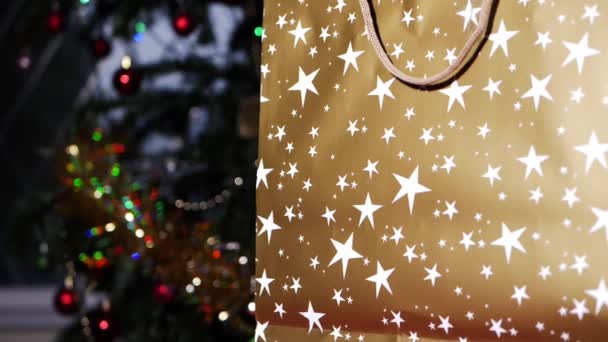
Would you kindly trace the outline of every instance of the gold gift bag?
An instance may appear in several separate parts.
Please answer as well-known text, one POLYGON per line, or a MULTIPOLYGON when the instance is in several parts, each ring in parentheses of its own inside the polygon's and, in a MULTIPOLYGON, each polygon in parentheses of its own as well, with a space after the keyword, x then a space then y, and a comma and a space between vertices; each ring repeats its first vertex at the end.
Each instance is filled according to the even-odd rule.
POLYGON ((280 0, 265 2, 263 45, 259 158, 257 164, 256 341, 281 342, 318 341, 608 341, 608 49, 608 5, 608 1, 526 0, 381 0, 280 0))

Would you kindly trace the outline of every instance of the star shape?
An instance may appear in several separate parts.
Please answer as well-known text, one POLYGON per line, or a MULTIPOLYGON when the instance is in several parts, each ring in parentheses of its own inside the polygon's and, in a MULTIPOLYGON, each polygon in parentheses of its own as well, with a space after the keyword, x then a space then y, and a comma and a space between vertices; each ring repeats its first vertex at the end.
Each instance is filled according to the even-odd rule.
POLYGON ((300 41, 300 40, 304 42, 305 46, 307 44, 305 34, 311 29, 310 27, 304 28, 302 26, 300 21, 298 21, 296 29, 288 31, 290 34, 294 36, 294 47, 296 47, 298 42, 300 41))
POLYGON ((592 207, 591 208, 592 211, 596 217, 597 220, 593 227, 590 229, 590 233, 594 233, 599 230, 603 228, 605 229, 606 237, 607 242, 608 240, 608 210, 603 210, 598 208, 592 207))
POLYGON ((443 158, 445 163, 439 168, 444 169, 445 169, 448 174, 450 174, 452 167, 453 169, 456 165, 454 162, 454 155, 450 156, 451 157, 443 156, 443 158))
POLYGON ((394 173, 393 174, 400 186, 400 190, 393 199, 392 203, 394 203, 401 198, 406 195, 407 195, 410 213, 411 214, 413 213, 415 198, 416 194, 432 191, 418 182, 419 174, 418 175, 419 166, 416 166, 415 170, 412 173, 409 178, 404 177, 394 173))
POLYGON ((520 243, 519 239, 523 233, 526 229, 526 227, 523 227, 515 231, 511 231, 508 226, 504 223, 502 223, 502 236, 498 239, 492 242, 491 245, 504 247, 507 263, 509 265, 512 251, 513 247, 514 248, 526 254, 525 248, 520 243))
POLYGON ((574 254, 575 263, 570 266, 570 269, 575 269, 579 275, 581 275, 585 269, 589 268, 589 264, 586 261, 586 255, 579 256, 576 254, 574 254))
POLYGON ((325 317, 325 313, 315 312, 313 307, 311 301, 309 301, 308 306, 308 310, 305 312, 298 312, 308 320, 309 326, 308 335, 312 331, 313 327, 314 326, 318 327, 321 332, 323 332, 323 329, 320 320, 324 315, 325 317))
POLYGON ((528 156, 519 158, 517 160, 522 163, 526 164, 525 179, 527 179, 532 171, 536 171, 542 178, 543 174, 541 166, 541 163, 550 158, 545 155, 540 156, 536 154, 534 146, 532 145, 529 150, 528 156))
POLYGON ((286 18, 287 14, 283 14, 285 15, 278 15, 278 19, 276 23, 277 27, 278 25, 281 30, 285 24, 287 24, 286 18))
POLYGON ((402 47, 403 45, 403 43, 398 44, 400 45, 394 44, 393 43, 394 51, 389 55, 394 56, 395 56, 395 59, 398 59, 400 55, 400 54, 404 53, 404 51, 402 47))
POLYGON ((435 140, 435 138, 436 137, 432 136, 432 129, 433 129, 432 127, 428 129, 422 128, 423 132, 423 134, 419 139, 424 141, 426 146, 430 142, 428 141, 435 140))
POLYGON ((579 42, 577 43, 568 42, 564 41, 563 44, 569 51, 568 55, 562 64, 562 68, 563 67, 569 64, 576 59, 579 76, 581 74, 584 66, 584 62, 585 58, 593 56, 599 54, 599 51, 588 46, 588 33, 585 33, 579 42))
POLYGON ((388 144, 391 138, 395 138, 396 137, 394 133, 393 134, 394 127, 389 128, 391 129, 384 129, 385 133, 384 134, 381 138, 381 139, 385 139, 387 144, 388 144))
POLYGON ((463 27, 463 31, 465 31, 469 23, 469 22, 473 22, 477 27, 479 25, 477 17, 477 14, 481 11, 481 7, 473 7, 470 0, 468 0, 467 4, 464 10, 457 12, 457 15, 463 17, 464 22, 463 27))
POLYGON ((456 208, 456 201, 451 202, 444 201, 444 202, 446 206, 446 210, 442 212, 442 214, 448 216, 451 221, 452 219, 454 214, 458 213, 459 212, 456 208))
POLYGON ((590 24, 594 24, 595 18, 599 16, 600 15, 597 9, 598 5, 589 6, 585 5, 584 8, 584 13, 581 18, 584 19, 588 19, 590 24))
POLYGON ((268 188, 267 177, 267 175, 274 169, 272 168, 264 168, 263 159, 261 159, 257 169, 256 178, 256 190, 261 182, 263 182, 267 189, 268 188))
POLYGON ((527 286, 524 286, 520 287, 514 286, 514 290, 515 292, 511 297, 511 298, 516 300, 518 304, 518 306, 521 306, 523 299, 528 299, 530 298, 526 291, 527 286))
POLYGON ((361 212, 359 223, 359 227, 361 225, 365 218, 367 218, 371 224, 372 228, 374 228, 373 213, 382 207, 382 205, 373 204, 371 200, 370 195, 371 194, 367 193, 366 199, 364 204, 354 205, 353 206, 358 210, 361 212))
POLYGON ((490 265, 482 265, 482 271, 479 273, 483 275, 485 275, 484 276, 486 280, 489 279, 490 276, 493 275, 492 268, 490 265))
POLYGON ((330 334, 334 339, 335 342, 338 338, 344 337, 343 336, 340 331, 341 330, 341 326, 340 326, 336 328, 336 327, 332 325, 332 331, 330 334))
POLYGON ((299 67, 299 71, 298 82, 296 83, 287 90, 292 91, 300 91, 301 99, 301 103, 302 107, 304 106, 307 92, 309 91, 313 93, 318 95, 318 92, 313 82, 318 73, 320 69, 317 69, 308 75, 303 71, 301 67, 299 67))
POLYGON ((589 309, 586 306, 586 300, 578 301, 577 299, 573 299, 573 302, 575 306, 574 308, 570 310, 570 314, 575 315, 577 316, 579 320, 583 320, 584 315, 590 313, 589 309))
POLYGON ((449 329, 452 328, 453 328, 453 326, 449 321, 450 316, 445 317, 445 318, 440 315, 439 314, 440 321, 441 319, 441 324, 437 326, 439 329, 443 329, 446 335, 449 333, 449 329))
POLYGON ((283 303, 279 304, 278 303, 274 303, 275 307, 274 313, 278 313, 281 319, 283 318, 283 314, 287 313, 286 312, 283 307, 283 303))
POLYGON ((270 291, 269 286, 274 280, 274 278, 268 278, 267 275, 266 269, 264 269, 262 275, 262 277, 258 278, 256 278, 256 282, 257 282, 261 285, 259 295, 260 297, 263 293, 265 288, 267 292, 269 296, 270 295, 270 291))
POLYGON ((325 213, 321 216, 327 220, 328 227, 329 226, 331 221, 335 222, 336 221, 333 215, 337 211, 335 210, 329 210, 329 209, 326 205, 325 213))
POLYGON ((267 233, 268 241, 268 243, 270 243, 272 231, 282 229, 282 227, 281 227, 275 223, 274 224, 273 212, 272 210, 267 218, 258 215, 258 217, 262 222, 263 225, 261 229, 258 234, 258 236, 262 235, 265 231, 267 233))
POLYGON ((392 311, 391 312, 392 316, 393 314, 393 318, 390 322, 396 324, 398 328, 400 328, 400 324, 404 322, 405 322, 405 320, 401 318, 401 313, 400 311, 396 313, 392 311))
POLYGON ((585 172, 588 172, 595 161, 598 161, 604 168, 608 167, 605 156, 605 153, 608 152, 608 144, 600 144, 595 131, 592 131, 587 145, 580 145, 575 147, 575 150, 582 153, 586 155, 586 161, 585 172))
POLYGON ((488 127, 487 121, 483 126, 478 126, 479 131, 477 134, 477 135, 482 137, 482 139, 485 139, 486 137, 491 131, 488 127))
POLYGON ((414 246, 406 246, 406 252, 402 255, 406 257, 407 257, 409 263, 411 263, 412 259, 418 258, 418 256, 415 252, 416 245, 412 245, 414 246))
POLYGON ((378 174, 376 167, 379 161, 376 161, 372 163, 368 158, 367 165, 363 170, 368 172, 369 174, 370 179, 372 178, 372 174, 374 173, 378 174))
POLYGON ((264 341, 266 341, 265 330, 268 327, 269 323, 268 321, 264 323, 258 322, 260 321, 256 321, 255 333, 254 340, 256 342, 261 338, 264 341))
POLYGON ((383 106, 383 101, 385 96, 387 96, 393 99, 395 99, 395 97, 391 91, 390 88, 395 79, 393 78, 390 79, 386 82, 382 81, 382 80, 378 75, 377 78, 377 83, 376 88, 369 93, 368 96, 378 96, 379 103, 380 109, 381 110, 383 106))
POLYGON ((505 20, 501 20, 498 31, 489 35, 488 39, 492 42, 492 45, 490 53, 490 58, 494 53, 499 46, 505 55, 505 56, 509 57, 508 48, 508 41, 516 35, 520 31, 508 31, 505 26, 504 21, 505 20))
POLYGON ((346 274, 349 260, 353 259, 362 258, 363 256, 357 252, 353 250, 353 233, 351 233, 348 239, 343 244, 333 239, 330 239, 333 245, 336 250, 336 253, 330 262, 328 267, 332 265, 338 261, 342 261, 343 280, 346 274))
POLYGON ((460 104, 462 108, 466 108, 464 103, 463 94, 473 86, 467 85, 460 86, 457 81, 453 81, 448 88, 439 90, 441 91, 439 92, 448 96, 449 96, 448 107, 447 111, 450 112, 451 108, 455 101, 456 101, 460 104))
POLYGON ((521 98, 523 99, 532 97, 534 102, 535 111, 538 111, 540 100, 541 97, 545 98, 551 101, 553 101, 552 97, 546 88, 547 88, 548 84, 552 77, 551 73, 543 79, 541 81, 532 74, 530 75, 532 86, 527 92, 523 94, 521 98))
POLYGON ((498 338, 500 338, 503 333, 507 333, 507 330, 503 328, 502 327, 502 319, 496 321, 493 319, 491 319, 491 327, 489 330, 495 333, 498 338))
POLYGON ((538 32, 537 33, 537 39, 534 44, 535 45, 541 45, 543 51, 546 50, 547 45, 551 43, 552 41, 550 37, 549 36, 550 32, 548 31, 544 33, 538 32))
POLYGON ((597 289, 585 290, 586 294, 592 297, 596 300, 595 315, 598 316, 603 306, 606 306, 608 309, 608 289, 606 286, 605 279, 601 278, 598 285, 597 289))
POLYGON ((426 280, 430 280, 433 287, 434 287, 436 279, 441 277, 442 275, 438 272, 437 271, 437 264, 433 264, 435 265, 430 269, 425 267, 426 268, 424 268, 427 273, 427 276, 423 279, 426 280))
POLYGON ((316 266, 317 266, 321 263, 318 260, 318 256, 313 257, 315 258, 310 258, 311 262, 312 263, 308 266, 314 267, 312 268, 316 270, 316 266))
POLYGON ((338 55, 338 58, 342 59, 344 62, 343 76, 347 72, 348 68, 352 65, 355 69, 355 70, 359 71, 358 66, 357 59, 360 55, 364 53, 364 51, 354 51, 352 47, 352 42, 349 42, 349 45, 346 52, 344 54, 338 55))
POLYGON ((488 84, 488 85, 481 90, 485 91, 489 93, 490 100, 492 100, 493 96, 495 93, 501 95, 501 91, 500 91, 499 87, 502 82, 502 80, 494 81, 490 78, 489 77, 488 84))
POLYGON ((384 270, 379 261, 377 261, 377 269, 376 274, 367 278, 366 280, 370 281, 375 283, 376 287, 376 298, 378 298, 379 294, 381 288, 385 288, 392 296, 392 291, 388 282, 388 278, 392 273, 396 269, 394 268, 384 270))
POLYGON ((392 240, 394 240, 396 245, 398 245, 400 239, 403 239, 404 237, 402 233, 402 231, 403 227, 399 227, 397 230, 394 226, 393 229, 393 235, 389 238, 392 240))
POLYGON ((463 239, 458 243, 464 245, 465 251, 468 251, 469 247, 476 245, 477 244, 473 241, 471 239, 473 232, 472 230, 471 232, 467 233, 469 234, 462 232, 463 239))
POLYGON ((566 201, 568 204, 569 208, 572 208, 575 203, 580 202, 580 198, 576 195, 577 188, 576 187, 572 189, 566 188, 565 189, 565 194, 563 198, 562 197, 562 201, 566 201))
POLYGON ((491 186, 493 186, 494 182, 494 180, 502 180, 499 173, 502 167, 498 167, 494 168, 490 165, 488 165, 488 169, 486 173, 482 175, 482 178, 488 178, 490 182, 491 186))
POLYGON ((410 11, 403 11, 403 15, 404 15, 401 21, 406 23, 406 27, 409 27, 409 25, 412 21, 416 21, 415 20, 411 15, 413 9, 408 10, 410 11))

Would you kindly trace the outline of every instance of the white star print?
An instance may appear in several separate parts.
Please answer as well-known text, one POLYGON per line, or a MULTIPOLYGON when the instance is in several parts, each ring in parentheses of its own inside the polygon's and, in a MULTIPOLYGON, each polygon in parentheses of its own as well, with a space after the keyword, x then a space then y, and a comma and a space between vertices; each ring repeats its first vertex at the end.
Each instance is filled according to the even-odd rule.
POLYGON ((329 334, 334 338, 334 342, 339 338, 343 337, 343 336, 340 331, 341 330, 341 326, 338 327, 332 326, 332 332, 329 334))
POLYGON ((546 280, 550 275, 551 277, 552 273, 550 270, 550 266, 541 266, 541 269, 539 273, 538 272, 539 277, 540 277, 544 280, 546 280))
POLYGON ((456 165, 454 162, 454 155, 453 155, 449 157, 445 156, 443 156, 445 164, 441 166, 441 169, 445 169, 448 174, 450 174, 452 167, 453 169, 456 165))
POLYGON ((258 278, 256 278, 256 281, 261 285, 259 294, 260 296, 263 294, 264 290, 265 288, 269 296, 270 294, 269 284, 273 282, 275 278, 268 278, 267 276, 266 269, 264 269, 262 275, 262 277, 258 278))
POLYGON ((394 51, 389 55, 394 56, 395 56, 395 59, 398 59, 400 55, 400 54, 404 53, 404 51, 402 47, 403 43, 398 44, 400 45, 394 44, 393 43, 394 51))
POLYGON ((282 227, 281 227, 275 223, 274 224, 273 211, 271 211, 267 219, 263 217, 258 215, 258 217, 262 222, 263 225, 261 229, 258 234, 258 236, 262 235, 265 231, 267 233, 268 241, 268 243, 270 243, 272 231, 282 229, 282 227))
POLYGON ((502 334, 507 332, 507 330, 503 328, 502 327, 502 319, 496 321, 493 319, 491 319, 491 323, 492 325, 490 329, 489 330, 495 333, 498 338, 500 338, 502 334))
POLYGON ((419 168, 417 165, 415 169, 412 173, 409 178, 404 177, 397 174, 393 173, 401 188, 394 198, 392 203, 394 203, 401 198, 406 195, 407 195, 410 212, 412 215, 414 207, 414 203, 416 194, 427 192, 430 192, 431 190, 419 183, 418 178, 419 177, 418 172, 419 168))
POLYGON ((418 258, 418 256, 415 252, 416 245, 412 246, 406 246, 406 252, 402 255, 406 257, 407 257, 409 263, 411 263, 412 259, 418 258))
POLYGON ((363 256, 355 251, 354 251, 352 247, 353 243, 353 233, 351 233, 349 237, 345 243, 341 243, 333 239, 330 239, 336 250, 336 253, 330 262, 328 266, 332 265, 338 261, 342 261, 343 280, 346 274, 349 260, 353 259, 362 258, 363 256))
POLYGON ((378 298, 381 288, 385 288, 392 296, 392 291, 388 282, 388 278, 392 273, 396 269, 394 268, 384 270, 379 261, 377 263, 377 269, 376 274, 367 278, 366 280, 370 281, 375 283, 376 287, 376 298, 378 298))
POLYGON ((568 55, 562 64, 562 68, 563 67, 569 64, 573 61, 576 60, 577 63, 578 73, 581 74, 583 69, 584 63, 585 58, 593 56, 599 54, 599 51, 588 46, 588 35, 586 32, 578 43, 573 43, 564 41, 563 44, 569 51, 568 55))
POLYGON ((391 129, 384 129, 385 133, 384 134, 381 138, 381 139, 385 139, 387 144, 388 144, 391 138, 395 138, 396 137, 394 133, 393 134, 394 127, 389 128, 391 129))
POLYGON ((289 287, 295 291, 293 292, 297 294, 298 290, 298 289, 302 288, 302 287, 299 282, 300 282, 300 278, 295 279, 297 278, 292 277, 292 280, 293 284, 289 287))
POLYGON ((517 160, 522 163, 526 164, 525 179, 527 179, 532 171, 536 171, 542 178, 543 175, 542 169, 541 167, 541 163, 550 158, 545 155, 541 156, 537 155, 534 146, 532 145, 529 150, 528 156, 519 158, 517 160))
POLYGON ((347 175, 341 176, 339 174, 339 180, 337 184, 335 185, 339 186, 341 191, 343 191, 344 188, 349 186, 349 185, 346 181, 347 175))
POLYGON ((492 268, 491 266, 482 265, 482 270, 480 274, 482 274, 485 278, 486 280, 489 279, 490 276, 493 275, 492 268))
POLYGON ((278 25, 281 30, 285 24, 287 24, 286 18, 287 14, 283 15, 278 15, 278 19, 276 23, 277 27, 278 25))
POLYGON ((588 19, 590 24, 594 24, 595 18, 599 16, 599 14, 597 10, 598 5, 589 6, 585 5, 584 8, 584 14, 580 17, 583 19, 588 19))
POLYGON ((329 209, 326 205, 325 212, 325 213, 321 216, 327 220, 328 227, 329 226, 331 221, 335 222, 334 213, 337 211, 335 210, 329 210, 329 209))
POLYGON ((439 314, 440 321, 441 319, 441 324, 437 326, 438 328, 443 329, 446 335, 449 333, 449 329, 452 328, 453 328, 453 326, 449 321, 449 316, 445 317, 445 318, 440 315, 439 314))
POLYGON ((583 320, 584 315, 590 313, 589 309, 586 306, 586 300, 578 301, 577 299, 573 299, 573 302, 575 306, 574 308, 570 310, 570 314, 575 315, 577 316, 579 320, 583 320))
POLYGON ((577 187, 573 188, 574 189, 565 188, 565 194, 563 198, 562 197, 562 201, 566 201, 568 204, 569 208, 572 208, 575 203, 580 202, 580 198, 576 196, 577 187))
POLYGON ((268 188, 267 177, 267 175, 274 169, 272 168, 264 168, 263 160, 261 159, 259 164, 258 167, 256 177, 256 190, 261 182, 263 182, 267 189, 268 188))
POLYGON ((454 201, 450 203, 446 201, 445 200, 446 210, 441 214, 448 216, 451 221, 452 219, 454 214, 458 213, 458 211, 455 206, 456 204, 456 202, 454 201))
POLYGON ((489 94, 490 99, 492 100, 493 96, 495 93, 501 95, 502 95, 500 90, 499 87, 503 80, 493 81, 491 77, 490 79, 489 77, 488 84, 488 85, 481 90, 488 92, 489 94))
POLYGON ((409 24, 413 21, 415 20, 411 15, 413 9, 408 10, 410 11, 403 11, 404 15, 403 13, 404 16, 401 21, 401 22, 405 22, 407 27, 409 27, 409 24))
POLYGON ((590 169, 596 159, 604 168, 608 167, 605 156, 605 153, 608 152, 608 144, 600 144, 595 131, 592 131, 587 145, 580 145, 575 147, 575 150, 582 153, 586 155, 586 161, 585 172, 587 173, 590 169))
POLYGON ((430 269, 425 267, 426 268, 424 268, 427 273, 427 276, 423 279, 425 280, 429 280, 431 283, 433 287, 434 287, 436 279, 441 277, 442 275, 438 272, 437 271, 437 264, 433 264, 435 265, 430 269))
POLYGON ((501 246, 505 248, 505 252, 507 263, 509 265, 512 251, 513 247, 514 248, 526 254, 526 251, 519 241, 519 239, 523 233, 527 229, 524 227, 512 232, 506 224, 502 223, 502 236, 498 239, 492 242, 491 245, 496 246, 501 246))
POLYGON ((514 290, 515 292, 511 297, 511 298, 516 300, 518 304, 518 306, 521 306, 523 299, 528 299, 530 298, 526 291, 527 286, 524 286, 520 287, 514 286, 514 290))
POLYGON ((320 69, 317 69, 308 75, 307 76, 300 66, 299 68, 299 76, 298 82, 288 89, 290 91, 300 91, 301 99, 301 103, 302 107, 304 106, 307 92, 310 91, 313 93, 318 95, 317 90, 313 83, 314 80, 318 73, 320 69))
POLYGON ((294 47, 296 47, 298 42, 300 41, 300 40, 304 42, 305 46, 307 44, 305 34, 311 29, 310 27, 304 28, 302 26, 300 21, 298 21, 296 29, 288 31, 290 34, 294 36, 294 47))
POLYGON ((382 207, 382 205, 373 204, 371 200, 370 195, 371 194, 367 193, 366 199, 364 204, 357 205, 353 205, 355 208, 361 212, 359 223, 360 227, 365 218, 367 218, 371 225, 373 229, 374 227, 373 213, 382 207))
POLYGON ((550 37, 549 36, 550 32, 548 31, 544 33, 538 32, 537 33, 537 39, 534 44, 535 45, 541 45, 541 46, 544 52, 545 51, 548 44, 550 44, 552 41, 550 37))
POLYGON ((394 240, 396 245, 398 245, 399 241, 399 240, 404 238, 403 234, 401 233, 403 228, 404 227, 399 227, 397 230, 394 226, 393 229, 393 236, 390 237, 391 240, 394 240))
POLYGON ((278 313, 281 319, 283 318, 283 316, 286 312, 283 307, 283 303, 279 304, 278 303, 274 303, 275 307, 274 313, 278 313))
POLYGON ((592 207, 591 208, 592 212, 593 212, 597 219, 596 223, 594 225, 590 230, 590 233, 594 233, 599 230, 603 228, 605 229, 606 237, 607 242, 608 240, 608 210, 603 210, 598 208, 592 207))
POLYGON ((487 135, 491 130, 488 127, 487 121, 483 126, 478 126, 479 131, 477 134, 477 135, 482 137, 482 139, 485 139, 487 135))
POLYGON ((534 102, 535 111, 538 111, 539 103, 541 97, 545 98, 551 101, 553 101, 552 97, 546 88, 547 88, 548 84, 552 77, 551 73, 542 80, 537 79, 534 75, 530 75, 532 86, 527 92, 522 95, 521 99, 532 97, 534 102))
POLYGON ((266 341, 265 330, 268 327, 269 323, 268 321, 264 323, 260 323, 259 321, 256 321, 255 333, 254 340, 256 342, 261 338, 264 341, 266 341))
POLYGON ((344 64, 343 75, 345 75, 347 71, 349 66, 352 65, 355 69, 355 70, 359 71, 358 66, 357 59, 360 55, 364 53, 364 51, 353 51, 352 46, 352 42, 349 42, 349 45, 346 52, 344 54, 338 55, 338 58, 344 60, 344 64))
POLYGON ((401 318, 401 313, 400 311, 396 313, 392 311, 391 312, 392 316, 393 314, 393 318, 390 322, 396 324, 398 328, 400 328, 400 324, 404 322, 405 322, 405 320, 401 318))
POLYGON ((575 269, 579 275, 581 275, 585 269, 589 268, 589 265, 586 260, 586 255, 579 256, 575 254, 574 255, 575 263, 570 266, 570 269, 575 269))
POLYGON ((341 288, 338 292, 336 289, 333 289, 334 293, 334 295, 331 299, 336 301, 338 306, 340 306, 340 303, 346 300, 341 296, 342 290, 341 288))
POLYGON ((318 327, 321 332, 323 332, 323 329, 320 320, 324 315, 325 317, 325 313, 315 312, 313 307, 311 301, 309 301, 308 306, 308 310, 305 312, 298 312, 308 320, 309 326, 308 335, 312 331, 313 327, 314 326, 318 327))
POLYGON ((435 137, 431 135, 433 127, 432 129, 432 127, 428 129, 423 128, 423 135, 418 139, 423 140, 424 140, 426 146, 430 142, 428 141, 435 140, 435 137))
POLYGON ((311 262, 312 263, 308 266, 314 267, 312 268, 316 270, 316 265, 317 267, 320 263, 317 256, 313 257, 315 258, 310 258, 311 262))
POLYGON ((469 23, 469 22, 473 22, 477 27, 478 25, 477 15, 481 10, 480 6, 475 8, 472 5, 470 0, 468 0, 467 4, 464 10, 457 12, 457 15, 463 17, 464 22, 463 25, 463 31, 465 31, 469 23))
POLYGON ((507 57, 509 56, 508 49, 508 41, 516 35, 520 31, 508 31, 505 26, 504 21, 505 20, 501 20, 498 31, 489 35, 488 39, 492 42, 492 45, 490 53, 490 58, 499 46, 507 57))
POLYGON ((486 173, 483 175, 481 176, 484 178, 488 178, 490 182, 490 185, 493 186, 495 178, 497 180, 502 180, 499 174, 500 171, 502 167, 498 167, 494 168, 490 165, 488 165, 488 169, 486 173))
POLYGON ((463 237, 461 241, 458 243, 464 245, 465 250, 468 251, 469 247, 476 245, 477 244, 473 241, 471 239, 473 233, 472 231, 467 234, 467 233, 462 232, 463 237))
POLYGON ((601 278, 598 285, 597 289, 585 290, 586 294, 592 297, 596 300, 595 315, 598 316, 603 306, 606 306, 608 309, 608 289, 606 286, 605 279, 601 278))
POLYGON ((374 173, 378 174, 376 167, 379 161, 376 161, 372 163, 371 160, 368 159, 367 163, 368 163, 366 167, 363 170, 368 172, 369 174, 370 179, 372 178, 372 174, 374 173))
POLYGON ((378 96, 379 104, 380 109, 382 109, 383 105, 384 96, 387 96, 393 99, 395 99, 395 97, 391 91, 390 88, 395 79, 393 78, 392 78, 386 82, 383 82, 381 78, 377 75, 377 81, 376 88, 369 93, 368 96, 378 96))
POLYGON ((327 27, 321 28, 322 31, 319 37, 319 38, 323 39, 323 42, 326 42, 327 38, 331 37, 331 34, 328 33, 329 27, 330 26, 325 26, 327 27))
POLYGON ((466 108, 464 103, 463 94, 473 86, 467 85, 459 86, 458 81, 455 81, 450 84, 450 88, 442 89, 439 92, 448 96, 449 96, 448 108, 447 110, 449 113, 455 100, 463 107, 461 108, 466 108))

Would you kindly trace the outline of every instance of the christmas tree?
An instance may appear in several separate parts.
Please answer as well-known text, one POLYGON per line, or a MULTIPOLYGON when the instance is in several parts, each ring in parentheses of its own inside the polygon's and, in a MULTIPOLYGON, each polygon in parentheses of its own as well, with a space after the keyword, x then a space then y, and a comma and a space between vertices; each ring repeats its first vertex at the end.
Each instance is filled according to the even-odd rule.
MULTIPOLYGON (((255 328, 253 291, 257 133, 257 116, 259 100, 259 48, 263 30, 261 26, 261 2, 165 0, 60 0, 14 7, 14 20, 7 22, 14 46, 23 46, 10 57, 25 80, 41 69, 48 70, 35 79, 68 99, 62 135, 42 152, 54 167, 38 171, 54 182, 18 195, 9 224, 4 248, 22 262, 20 266, 34 265, 41 273, 56 275, 58 282, 53 305, 60 314, 73 317, 73 323, 62 329, 56 341, 251 341, 255 328), (56 57, 45 64, 45 52, 56 43, 69 51, 61 64, 56 57)), ((8 116, 18 118, 23 111, 44 112, 45 108, 30 108, 29 100, 17 100, 8 116)), ((61 103, 61 98, 49 99, 49 106, 61 103)), ((28 90, 26 81, 17 88, 28 90)))

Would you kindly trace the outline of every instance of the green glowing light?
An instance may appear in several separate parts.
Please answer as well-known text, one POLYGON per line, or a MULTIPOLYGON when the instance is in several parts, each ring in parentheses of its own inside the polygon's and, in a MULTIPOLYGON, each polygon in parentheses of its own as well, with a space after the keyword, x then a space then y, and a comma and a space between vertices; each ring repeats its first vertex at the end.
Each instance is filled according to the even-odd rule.
POLYGON ((103 134, 99 131, 95 131, 92 135, 92 140, 96 142, 98 142, 102 140, 103 136, 103 134))
POLYGON ((83 186, 83 182, 82 179, 78 178, 75 178, 73 181, 73 185, 78 188, 81 188, 83 186))
POLYGON ((88 258, 86 254, 82 253, 81 254, 80 252, 78 257, 81 262, 87 261, 85 260, 88 258))
POLYGON ((86 5, 91 1, 89 0, 80 0, 80 2, 82 5, 86 5))
POLYGON ((103 253, 99 251, 96 251, 94 254, 94 258, 97 260, 101 260, 103 257, 103 253))
POLYGON ((112 168, 111 172, 112 176, 117 177, 120 175, 121 169, 120 171, 120 166, 117 164, 115 164, 112 168))
POLYGON ((254 31, 255 36, 260 37, 263 35, 264 31, 264 29, 260 26, 259 26, 255 28, 254 31))
POLYGON ((137 22, 135 25, 135 31, 139 33, 145 33, 146 29, 146 25, 142 22, 137 22))

